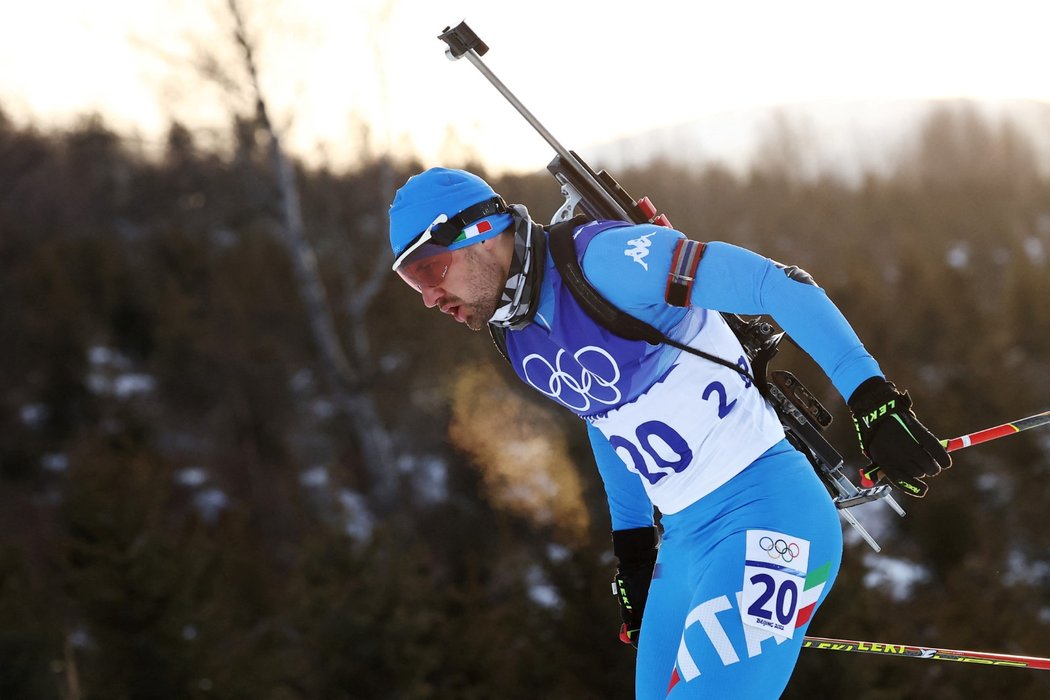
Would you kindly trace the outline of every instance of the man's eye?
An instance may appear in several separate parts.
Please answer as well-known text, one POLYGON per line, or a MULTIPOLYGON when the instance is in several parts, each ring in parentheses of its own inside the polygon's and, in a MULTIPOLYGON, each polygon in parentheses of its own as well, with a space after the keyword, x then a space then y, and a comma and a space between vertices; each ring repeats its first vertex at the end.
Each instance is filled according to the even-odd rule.
POLYGON ((422 263, 419 270, 419 276, 431 284, 439 282, 444 278, 447 272, 447 267, 442 260, 427 261, 422 263))

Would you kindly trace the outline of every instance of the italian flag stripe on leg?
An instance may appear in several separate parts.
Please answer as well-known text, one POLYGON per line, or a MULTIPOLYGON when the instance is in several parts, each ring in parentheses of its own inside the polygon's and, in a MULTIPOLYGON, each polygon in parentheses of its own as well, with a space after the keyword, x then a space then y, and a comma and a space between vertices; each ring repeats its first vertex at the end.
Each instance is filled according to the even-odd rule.
POLYGON ((830 573, 831 562, 827 562, 822 566, 809 572, 806 578, 800 602, 801 607, 796 620, 795 626, 796 630, 808 623, 811 618, 830 573))

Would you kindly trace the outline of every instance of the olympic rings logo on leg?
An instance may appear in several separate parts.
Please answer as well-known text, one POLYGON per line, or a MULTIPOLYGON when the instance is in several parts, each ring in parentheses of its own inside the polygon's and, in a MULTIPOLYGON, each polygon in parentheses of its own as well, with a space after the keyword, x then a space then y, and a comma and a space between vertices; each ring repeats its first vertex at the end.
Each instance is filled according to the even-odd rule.
POLYGON ((786 563, 789 563, 799 556, 801 550, 796 542, 788 542, 780 538, 774 539, 768 536, 763 536, 759 541, 759 546, 772 560, 781 559, 786 563))

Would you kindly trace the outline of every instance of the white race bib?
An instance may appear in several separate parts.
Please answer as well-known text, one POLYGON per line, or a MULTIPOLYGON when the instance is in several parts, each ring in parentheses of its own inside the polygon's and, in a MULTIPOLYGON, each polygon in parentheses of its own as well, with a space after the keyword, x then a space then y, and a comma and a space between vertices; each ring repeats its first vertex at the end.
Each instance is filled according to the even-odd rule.
POLYGON ((769 530, 748 530, 747 535, 741 614, 743 623, 781 637, 792 638, 797 624, 808 568, 810 549, 810 541, 769 530))
MULTIPOLYGON (((667 374, 634 400, 593 419, 591 423, 605 435, 627 468, 639 475, 651 501, 663 514, 673 514, 690 505, 728 481, 784 437, 783 429, 774 411, 748 379, 734 370, 685 352, 680 352, 667 374)), ((739 343, 718 314, 706 313, 707 321, 689 343, 751 371, 739 343)))

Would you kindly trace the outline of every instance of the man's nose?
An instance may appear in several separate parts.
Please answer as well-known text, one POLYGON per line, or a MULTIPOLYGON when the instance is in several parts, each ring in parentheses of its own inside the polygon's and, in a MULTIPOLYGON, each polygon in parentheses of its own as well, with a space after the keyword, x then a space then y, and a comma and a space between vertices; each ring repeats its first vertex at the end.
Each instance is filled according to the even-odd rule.
POLYGON ((422 287, 421 293, 424 303, 427 308, 432 308, 437 305, 438 301, 442 295, 438 287, 422 287))

